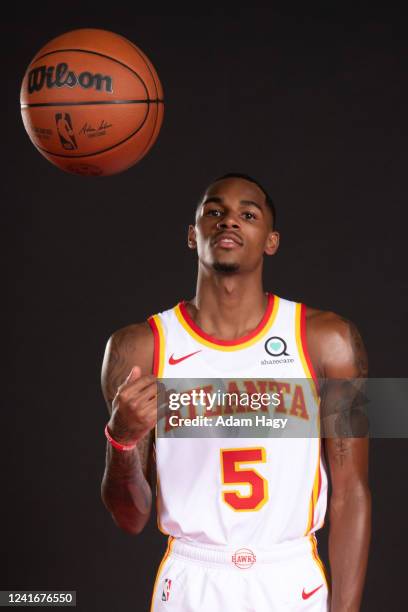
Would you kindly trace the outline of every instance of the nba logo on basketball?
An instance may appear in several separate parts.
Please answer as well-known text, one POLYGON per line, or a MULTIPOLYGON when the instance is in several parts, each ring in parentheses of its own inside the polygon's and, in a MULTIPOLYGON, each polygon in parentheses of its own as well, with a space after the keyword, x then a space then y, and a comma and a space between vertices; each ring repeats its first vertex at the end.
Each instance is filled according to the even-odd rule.
POLYGON ((170 596, 171 582, 172 582, 171 579, 167 579, 167 577, 164 582, 164 585, 161 599, 163 600, 161 601, 168 601, 170 596))
POLYGON ((69 113, 57 113, 55 117, 57 129, 61 144, 64 149, 69 150, 77 149, 77 145, 74 134, 71 118, 69 113))

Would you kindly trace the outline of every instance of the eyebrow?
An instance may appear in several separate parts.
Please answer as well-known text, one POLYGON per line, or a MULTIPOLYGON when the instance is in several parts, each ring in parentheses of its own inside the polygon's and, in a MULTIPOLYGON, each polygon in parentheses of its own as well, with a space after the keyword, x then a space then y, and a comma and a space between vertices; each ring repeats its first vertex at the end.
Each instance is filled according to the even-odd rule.
MULTIPOLYGON (((210 197, 206 198, 202 205, 207 205, 205 204, 212 203, 223 204, 223 198, 218 196, 208 196, 210 197)), ((250 200, 240 200, 239 205, 244 206, 251 205, 256 207, 263 213, 264 211, 261 205, 254 201, 250 200)))

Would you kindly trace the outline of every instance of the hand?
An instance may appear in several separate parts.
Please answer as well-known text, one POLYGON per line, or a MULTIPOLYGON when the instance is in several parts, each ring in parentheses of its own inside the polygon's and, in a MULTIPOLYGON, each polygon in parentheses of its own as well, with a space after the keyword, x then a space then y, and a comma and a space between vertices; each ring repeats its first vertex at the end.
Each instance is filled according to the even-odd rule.
POLYGON ((108 423, 108 428, 113 438, 118 442, 122 444, 131 444, 137 442, 145 436, 149 431, 155 427, 157 420, 157 399, 158 389, 157 380, 154 375, 141 375, 141 368, 135 365, 130 372, 126 380, 119 386, 115 397, 112 403, 112 412, 111 417, 108 423))

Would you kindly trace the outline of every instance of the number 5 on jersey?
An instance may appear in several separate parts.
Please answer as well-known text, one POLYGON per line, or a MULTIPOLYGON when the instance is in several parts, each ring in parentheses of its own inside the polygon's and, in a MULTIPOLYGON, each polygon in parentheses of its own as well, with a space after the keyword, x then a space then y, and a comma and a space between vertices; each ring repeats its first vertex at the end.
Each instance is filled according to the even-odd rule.
POLYGON ((242 464, 266 463, 266 452, 264 447, 256 447, 254 448, 238 448, 220 449, 222 483, 226 485, 234 484, 249 485, 250 489, 249 495, 241 495, 238 489, 222 492, 223 501, 235 511, 258 511, 268 500, 268 482, 254 469, 242 469, 242 464))

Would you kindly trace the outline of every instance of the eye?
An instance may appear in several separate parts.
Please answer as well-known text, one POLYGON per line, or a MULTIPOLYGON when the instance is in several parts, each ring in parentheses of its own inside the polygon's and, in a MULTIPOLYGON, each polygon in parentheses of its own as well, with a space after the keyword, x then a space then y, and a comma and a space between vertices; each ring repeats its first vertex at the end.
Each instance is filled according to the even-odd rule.
POLYGON ((212 216, 218 216, 218 213, 221 214, 221 211, 218 209, 208 209, 205 213, 206 217, 207 215, 212 216))
POLYGON ((245 211, 247 212, 241 213, 246 217, 244 218, 251 219, 256 219, 256 218, 255 214, 249 211, 245 211))

